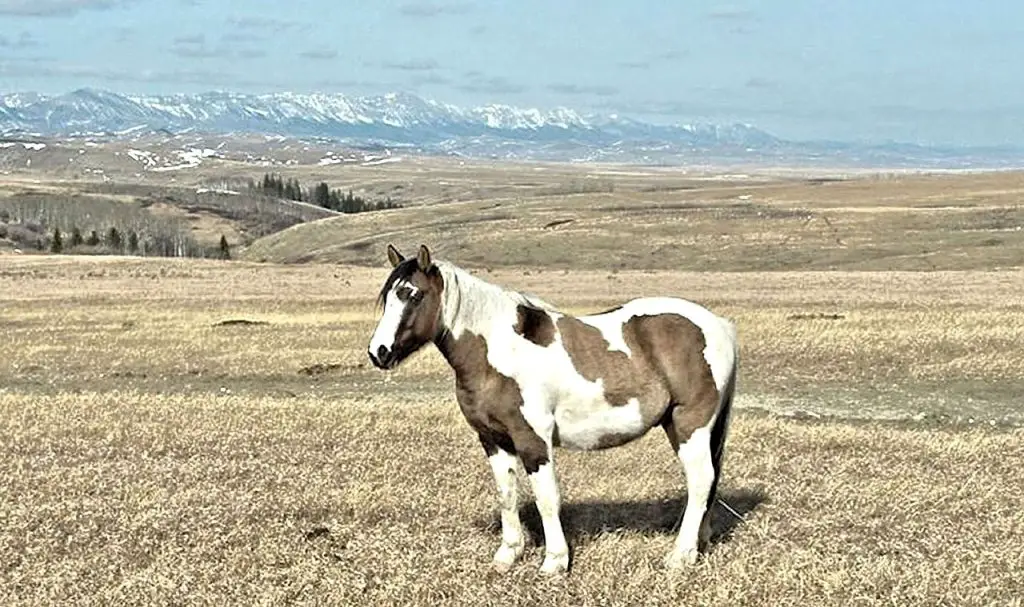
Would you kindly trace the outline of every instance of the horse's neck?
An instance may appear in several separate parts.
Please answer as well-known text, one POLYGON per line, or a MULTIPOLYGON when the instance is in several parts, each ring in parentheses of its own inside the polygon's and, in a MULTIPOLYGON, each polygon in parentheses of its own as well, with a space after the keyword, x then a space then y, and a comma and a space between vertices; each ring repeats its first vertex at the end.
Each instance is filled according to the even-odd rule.
POLYGON ((515 295, 498 286, 475 277, 464 271, 452 267, 445 270, 446 288, 454 288, 445 299, 442 317, 443 328, 435 343, 458 375, 470 374, 486 365, 488 344, 500 343, 502 337, 501 332, 513 330, 517 303, 515 295))
POLYGON ((457 311, 446 320, 446 328, 457 338, 468 332, 490 340, 498 337, 497 333, 507 328, 511 330, 513 324, 502 322, 510 318, 514 323, 517 302, 511 294, 487 283, 473 286, 480 287, 480 291, 469 293, 462 293, 457 305, 457 311))

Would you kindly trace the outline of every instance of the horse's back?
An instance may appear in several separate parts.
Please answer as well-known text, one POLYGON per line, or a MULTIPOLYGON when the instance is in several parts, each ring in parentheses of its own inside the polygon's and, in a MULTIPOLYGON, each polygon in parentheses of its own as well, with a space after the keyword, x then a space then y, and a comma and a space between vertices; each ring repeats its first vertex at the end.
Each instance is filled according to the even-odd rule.
MULTIPOLYGON (((674 347, 686 348, 692 345, 685 335, 691 335, 690 325, 698 329, 703 342, 703 355, 714 377, 715 383, 719 390, 724 389, 737 363, 738 355, 737 328, 732 321, 716 314, 701 304, 681 298, 671 297, 644 297, 630 300, 610 311, 578 317, 583 322, 601 328, 605 334, 614 333, 611 328, 618 325, 620 334, 631 319, 647 317, 681 317, 685 323, 660 323, 659 328, 664 331, 675 331, 684 342, 674 343, 674 347)), ((671 340, 660 340, 664 343, 673 343, 671 340)))

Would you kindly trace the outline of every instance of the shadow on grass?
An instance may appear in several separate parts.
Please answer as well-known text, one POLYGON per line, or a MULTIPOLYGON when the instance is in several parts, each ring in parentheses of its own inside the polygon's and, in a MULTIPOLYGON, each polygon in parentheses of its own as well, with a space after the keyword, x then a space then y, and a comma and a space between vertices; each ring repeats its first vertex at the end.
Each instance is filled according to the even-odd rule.
MULTIPOLYGON (((620 502, 606 501, 563 502, 561 510, 561 520, 567 539, 570 543, 585 541, 606 532, 621 530, 650 534, 673 535, 678 532, 678 526, 685 507, 685 494, 675 498, 620 502)), ((769 499, 765 490, 740 490, 720 491, 717 496, 738 514, 745 518, 769 499)), ((730 540, 736 527, 743 523, 717 500, 712 511, 712 544, 726 543, 730 540)), ((524 528, 535 545, 543 545, 543 528, 535 502, 531 501, 520 506, 520 514, 524 528)), ((500 514, 496 509, 489 518, 477 522, 477 526, 500 537, 500 514)))

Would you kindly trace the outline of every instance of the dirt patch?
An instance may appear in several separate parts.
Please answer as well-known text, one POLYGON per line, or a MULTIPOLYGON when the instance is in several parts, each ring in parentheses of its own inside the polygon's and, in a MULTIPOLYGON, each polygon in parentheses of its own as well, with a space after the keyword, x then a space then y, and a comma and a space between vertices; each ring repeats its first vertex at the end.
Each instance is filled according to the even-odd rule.
POLYGON ((317 363, 303 367, 298 371, 298 374, 313 377, 320 376, 350 370, 356 370, 366 368, 364 363, 347 364, 339 363, 317 363))
POLYGON ((845 318, 845 315, 833 313, 798 313, 787 316, 787 320, 841 320, 845 318))
POLYGON ((549 222, 544 225, 544 229, 549 229, 557 227, 563 225, 575 222, 575 219, 562 219, 549 222))
POLYGON ((244 319, 226 319, 213 324, 214 327, 233 326, 263 326, 271 324, 267 321, 263 321, 244 319))

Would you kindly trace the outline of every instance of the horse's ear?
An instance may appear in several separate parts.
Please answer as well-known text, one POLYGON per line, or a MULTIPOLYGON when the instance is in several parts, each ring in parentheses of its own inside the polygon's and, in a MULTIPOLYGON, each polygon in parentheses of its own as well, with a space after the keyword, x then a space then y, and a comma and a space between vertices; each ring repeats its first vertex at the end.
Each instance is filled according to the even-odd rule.
POLYGON ((431 266, 431 255, 427 247, 421 244, 417 257, 418 267, 419 265, 420 270, 425 271, 431 266))
POLYGON ((398 266, 405 258, 393 245, 389 243, 387 249, 388 258, 390 263, 394 267, 398 266))

